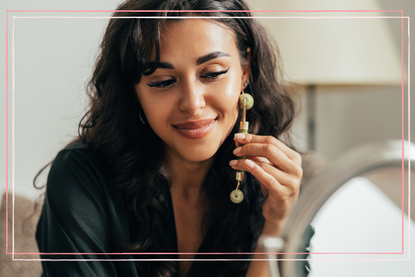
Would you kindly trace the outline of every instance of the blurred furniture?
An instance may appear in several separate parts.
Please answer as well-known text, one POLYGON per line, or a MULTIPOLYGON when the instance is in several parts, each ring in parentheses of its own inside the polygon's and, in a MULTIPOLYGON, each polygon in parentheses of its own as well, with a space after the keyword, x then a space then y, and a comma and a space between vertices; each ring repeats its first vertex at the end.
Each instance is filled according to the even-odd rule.
MULTIPOLYGON (((34 202, 31 201, 22 197, 16 196, 15 199, 14 224, 14 231, 15 253, 35 253, 39 252, 34 236, 37 222, 40 214, 38 209, 36 213, 34 213, 34 202)), ((12 261, 12 254, 6 254, 6 194, 4 194, 2 198, 0 216, 0 276, 9 277, 40 277, 42 271, 40 261, 12 261)), ((7 252, 12 253, 12 217, 13 213, 12 208, 12 194, 8 194, 8 247, 7 252)), ((25 254, 23 255, 15 255, 15 259, 40 259, 39 255, 25 254)))

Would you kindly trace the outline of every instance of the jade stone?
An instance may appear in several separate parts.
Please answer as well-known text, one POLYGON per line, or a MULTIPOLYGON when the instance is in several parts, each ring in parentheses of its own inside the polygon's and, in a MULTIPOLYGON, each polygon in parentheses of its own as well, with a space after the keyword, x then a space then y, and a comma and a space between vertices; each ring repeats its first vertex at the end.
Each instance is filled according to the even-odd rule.
POLYGON ((243 108, 244 98, 246 101, 246 110, 248 110, 252 108, 254 104, 254 102, 253 97, 249 94, 245 93, 240 95, 239 100, 240 107, 241 109, 243 108))
POLYGON ((242 191, 240 190, 239 189, 237 194, 236 195, 236 190, 233 190, 230 195, 230 198, 233 203, 238 204, 243 201, 244 197, 244 195, 242 191))

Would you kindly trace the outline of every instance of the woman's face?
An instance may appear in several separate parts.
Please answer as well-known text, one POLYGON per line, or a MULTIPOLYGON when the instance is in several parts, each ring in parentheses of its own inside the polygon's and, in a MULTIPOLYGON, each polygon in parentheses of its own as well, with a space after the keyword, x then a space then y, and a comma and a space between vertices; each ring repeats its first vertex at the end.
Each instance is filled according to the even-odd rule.
POLYGON ((203 19, 187 19, 182 21, 170 22, 161 30, 160 47, 160 63, 155 72, 147 76, 143 76, 135 88, 149 125, 164 142, 166 147, 166 154, 188 161, 197 162, 208 160, 213 156, 232 130, 238 115, 238 99, 244 83, 248 78, 248 66, 242 69, 240 55, 233 32, 224 28, 219 25, 203 19))

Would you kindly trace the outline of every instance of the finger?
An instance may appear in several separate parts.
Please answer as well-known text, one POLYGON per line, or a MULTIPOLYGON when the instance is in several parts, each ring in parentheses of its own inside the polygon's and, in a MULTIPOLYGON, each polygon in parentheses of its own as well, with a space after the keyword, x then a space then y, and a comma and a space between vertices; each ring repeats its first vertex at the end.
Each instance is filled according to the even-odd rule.
MULTIPOLYGON (((276 179, 279 184, 286 187, 290 190, 296 190, 298 186, 299 187, 301 182, 301 178, 288 174, 276 168, 271 164, 270 163, 254 162, 257 165, 265 172, 272 176, 275 180, 276 179)), ((246 164, 245 160, 240 159, 242 160, 233 160, 229 163, 232 168, 236 170, 250 171, 250 169, 246 164)), ((246 159, 251 161, 253 161, 250 159, 246 159)))
MULTIPOLYGON (((241 159, 237 160, 231 160, 229 163, 229 164, 234 170, 238 170, 247 171, 247 169, 244 163, 245 160, 241 159)), ((268 191, 266 187, 260 183, 260 187, 263 195, 266 199, 268 196, 268 191)), ((257 158, 258 157, 251 157, 249 158, 253 160, 257 158)))
POLYGON ((301 155, 295 151, 284 144, 284 143, 272 136, 262 136, 251 134, 240 133, 236 133, 234 137, 235 142, 243 144, 243 145, 253 143, 269 144, 273 145, 282 151, 287 157, 295 162, 299 165, 301 166, 301 155))
POLYGON ((235 144, 235 147, 238 147, 244 145, 236 140, 234 140, 235 144))
POLYGON ((272 164, 268 159, 264 157, 252 156, 246 156, 246 159, 249 159, 254 161, 258 163, 266 163, 272 165, 272 164))
POLYGON ((260 188, 263 195, 265 199, 267 198, 269 194, 268 190, 265 186, 260 183, 260 188))
POLYGON ((302 176, 302 171, 300 166, 295 162, 289 159, 279 148, 274 145, 270 144, 251 143, 237 148, 232 152, 238 157, 251 156, 261 157, 265 158, 278 168, 288 173, 291 173, 297 175, 301 174, 302 176))
POLYGON ((252 161, 248 159, 244 161, 244 164, 247 171, 251 173, 267 190, 268 192, 268 197, 271 197, 272 199, 277 200, 285 198, 286 193, 286 188, 279 183, 275 177, 270 174, 266 172, 258 165, 252 161))

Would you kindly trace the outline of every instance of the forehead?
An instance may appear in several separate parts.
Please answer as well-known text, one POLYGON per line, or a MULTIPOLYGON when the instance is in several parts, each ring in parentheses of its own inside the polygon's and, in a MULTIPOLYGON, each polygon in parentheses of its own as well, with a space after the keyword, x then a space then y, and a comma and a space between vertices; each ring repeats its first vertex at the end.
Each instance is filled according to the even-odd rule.
POLYGON ((237 51, 236 42, 234 32, 218 22, 204 19, 184 19, 182 20, 167 20, 160 31, 160 53, 162 58, 168 56, 176 55, 180 52, 190 58, 193 54, 197 55, 214 51, 227 51, 232 57, 237 51))

